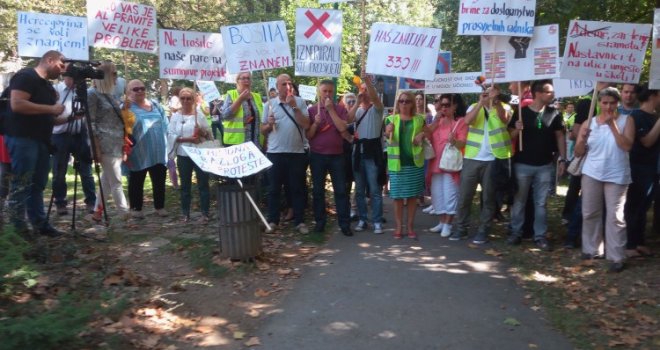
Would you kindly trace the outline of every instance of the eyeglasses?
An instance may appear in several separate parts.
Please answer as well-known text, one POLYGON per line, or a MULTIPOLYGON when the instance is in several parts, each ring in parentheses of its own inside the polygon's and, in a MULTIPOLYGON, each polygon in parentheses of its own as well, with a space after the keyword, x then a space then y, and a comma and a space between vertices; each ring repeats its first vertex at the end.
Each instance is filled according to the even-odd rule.
POLYGON ((251 77, 240 77, 242 78, 238 78, 238 80, 250 81, 251 79, 251 77))
POLYGON ((402 99, 398 100, 398 103, 401 104, 408 104, 412 103, 412 100, 403 100, 402 99))
POLYGON ((450 108, 451 106, 451 104, 449 103, 441 103, 440 106, 442 108, 450 108))
POLYGON ((131 89, 134 92, 142 92, 146 91, 146 88, 144 87, 135 87, 131 89))
POLYGON ((349 105, 354 104, 357 102, 354 100, 347 100, 346 103, 349 105))
POLYGON ((189 96, 182 96, 184 97, 179 97, 179 100, 182 101, 193 101, 193 98, 189 96))

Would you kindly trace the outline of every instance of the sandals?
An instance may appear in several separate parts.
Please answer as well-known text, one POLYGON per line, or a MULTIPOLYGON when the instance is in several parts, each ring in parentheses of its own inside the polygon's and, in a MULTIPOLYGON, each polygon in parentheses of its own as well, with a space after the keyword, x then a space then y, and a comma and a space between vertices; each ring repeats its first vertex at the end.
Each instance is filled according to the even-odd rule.
POLYGON ((398 231, 395 231, 393 236, 395 240, 396 239, 401 239, 403 238, 402 234, 400 230, 396 230, 398 231))
POLYGON ((418 240, 418 237, 415 232, 411 231, 409 231, 407 235, 408 237, 409 238, 414 240, 418 240))

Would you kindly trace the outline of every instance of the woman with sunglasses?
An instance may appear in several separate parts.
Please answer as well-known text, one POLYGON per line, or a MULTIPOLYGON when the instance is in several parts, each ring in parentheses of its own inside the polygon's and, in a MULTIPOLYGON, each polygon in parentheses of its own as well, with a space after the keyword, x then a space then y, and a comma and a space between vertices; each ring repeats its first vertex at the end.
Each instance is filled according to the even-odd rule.
POLYGON ((439 168, 439 164, 443 151, 448 143, 461 150, 465 145, 467 134, 467 126, 464 122, 465 106, 460 94, 443 94, 435 96, 434 103, 437 113, 435 118, 429 127, 431 134, 430 140, 436 155, 429 163, 429 170, 431 174, 431 195, 433 212, 440 215, 439 224, 431 228, 430 231, 436 233, 440 232, 442 237, 448 237, 451 233, 451 223, 456 212, 456 208, 460 176, 460 172, 446 172, 439 168))
POLYGON ((129 171, 128 184, 128 190, 130 207, 135 218, 142 218, 144 182, 148 172, 151 180, 153 197, 156 214, 162 217, 168 215, 164 208, 165 202, 165 182, 167 170, 167 143, 168 119, 162 107, 156 102, 146 98, 146 89, 144 83, 140 80, 133 80, 128 83, 127 91, 128 97, 127 106, 135 116, 135 123, 133 127, 132 134, 135 141, 130 154, 125 163, 129 171))
POLYGON ((199 143, 202 137, 208 138, 212 134, 204 114, 200 110, 196 109, 196 93, 191 89, 186 87, 181 89, 178 96, 181 104, 181 109, 173 114, 169 126, 168 131, 171 138, 175 138, 176 143, 173 152, 176 152, 177 164, 180 180, 180 196, 182 213, 184 222, 190 222, 190 217, 192 174, 194 170, 197 181, 200 201, 200 207, 202 214, 200 221, 203 225, 209 222, 209 208, 210 204, 209 187, 209 175, 201 169, 194 163, 181 146, 193 146, 199 143))
POLYGON ((417 207, 411 199, 416 198, 424 190, 424 155, 422 149, 422 142, 428 129, 425 123, 425 116, 415 113, 414 96, 413 92, 405 91, 400 94, 395 105, 394 114, 386 118, 385 137, 388 141, 387 153, 388 157, 388 168, 390 176, 390 197, 394 200, 395 210, 395 220, 396 226, 394 234, 395 239, 402 239, 403 214, 404 200, 408 199, 408 204, 406 228, 408 237, 416 240, 417 236, 413 229, 415 212, 417 207))
MULTIPOLYGON (((94 87, 88 91, 88 105, 92 127, 94 134, 97 161, 100 161, 103 170, 100 180, 105 195, 111 193, 115 206, 124 214, 128 214, 129 208, 122 186, 121 166, 123 155, 124 125, 120 112, 120 107, 113 94, 117 77, 117 70, 115 64, 109 61, 105 61, 97 68, 104 73, 104 79, 94 80, 94 87)), ((102 221, 103 205, 101 194, 97 192, 95 205, 92 217, 95 221, 102 221)))

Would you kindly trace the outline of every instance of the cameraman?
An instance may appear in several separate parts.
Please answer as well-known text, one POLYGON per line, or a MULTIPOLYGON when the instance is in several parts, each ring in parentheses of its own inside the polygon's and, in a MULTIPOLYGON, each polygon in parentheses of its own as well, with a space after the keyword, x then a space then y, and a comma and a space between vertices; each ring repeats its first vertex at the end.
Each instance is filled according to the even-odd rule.
MULTIPOLYGON (((94 180, 92 173, 92 159, 86 124, 84 118, 76 119, 64 124, 55 126, 52 133, 52 144, 55 148, 52 165, 53 170, 52 190, 58 216, 68 215, 67 204, 67 190, 66 175, 71 155, 75 159, 74 163, 80 176, 87 212, 93 213, 96 198, 94 180)), ((65 106, 64 112, 58 118, 65 118, 74 114, 73 103, 76 93, 74 79, 65 72, 63 82, 54 86, 59 96, 59 103, 65 106)))
POLYGON ((48 180, 50 161, 50 138, 56 117, 64 111, 64 106, 57 102, 57 95, 48 79, 58 78, 65 69, 64 58, 60 52, 51 50, 44 54, 36 67, 21 69, 10 81, 10 102, 11 112, 5 122, 6 130, 5 141, 11 156, 13 175, 8 203, 11 220, 17 233, 24 235, 29 234, 25 216, 26 210, 29 219, 36 233, 52 237, 61 236, 62 232, 52 227, 46 219, 44 208, 43 193, 48 180))

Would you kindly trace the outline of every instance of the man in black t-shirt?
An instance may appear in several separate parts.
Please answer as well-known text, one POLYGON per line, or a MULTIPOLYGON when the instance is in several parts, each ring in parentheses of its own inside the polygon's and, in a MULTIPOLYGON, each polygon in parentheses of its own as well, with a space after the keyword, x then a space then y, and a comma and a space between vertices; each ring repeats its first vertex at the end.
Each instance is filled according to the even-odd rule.
POLYGON ((525 217, 525 206, 530 186, 534 188, 534 241, 539 248, 546 251, 550 250, 550 246, 546 238, 547 225, 546 202, 552 183, 554 175, 553 161, 555 150, 559 151, 560 156, 559 173, 563 174, 566 163, 566 148, 563 119, 559 111, 549 106, 554 98, 554 90, 551 81, 547 80, 533 82, 532 87, 533 102, 529 106, 522 108, 522 118, 518 118, 517 110, 509 125, 509 129, 512 139, 516 139, 521 131, 523 150, 517 151, 513 158, 514 172, 518 186, 511 214, 512 233, 508 241, 511 245, 517 245, 521 243, 522 229, 525 217))
POLYGON ((43 55, 36 68, 25 68, 16 73, 10 83, 10 101, 11 113, 5 121, 6 130, 5 141, 11 157, 13 175, 8 203, 12 223, 18 233, 28 234, 28 227, 25 221, 25 211, 36 233, 48 236, 58 236, 63 234, 48 223, 44 209, 43 192, 47 183, 50 169, 50 140, 56 117, 64 111, 64 106, 58 102, 55 90, 49 81, 60 76, 65 68, 63 55, 56 51, 49 51, 43 55))

